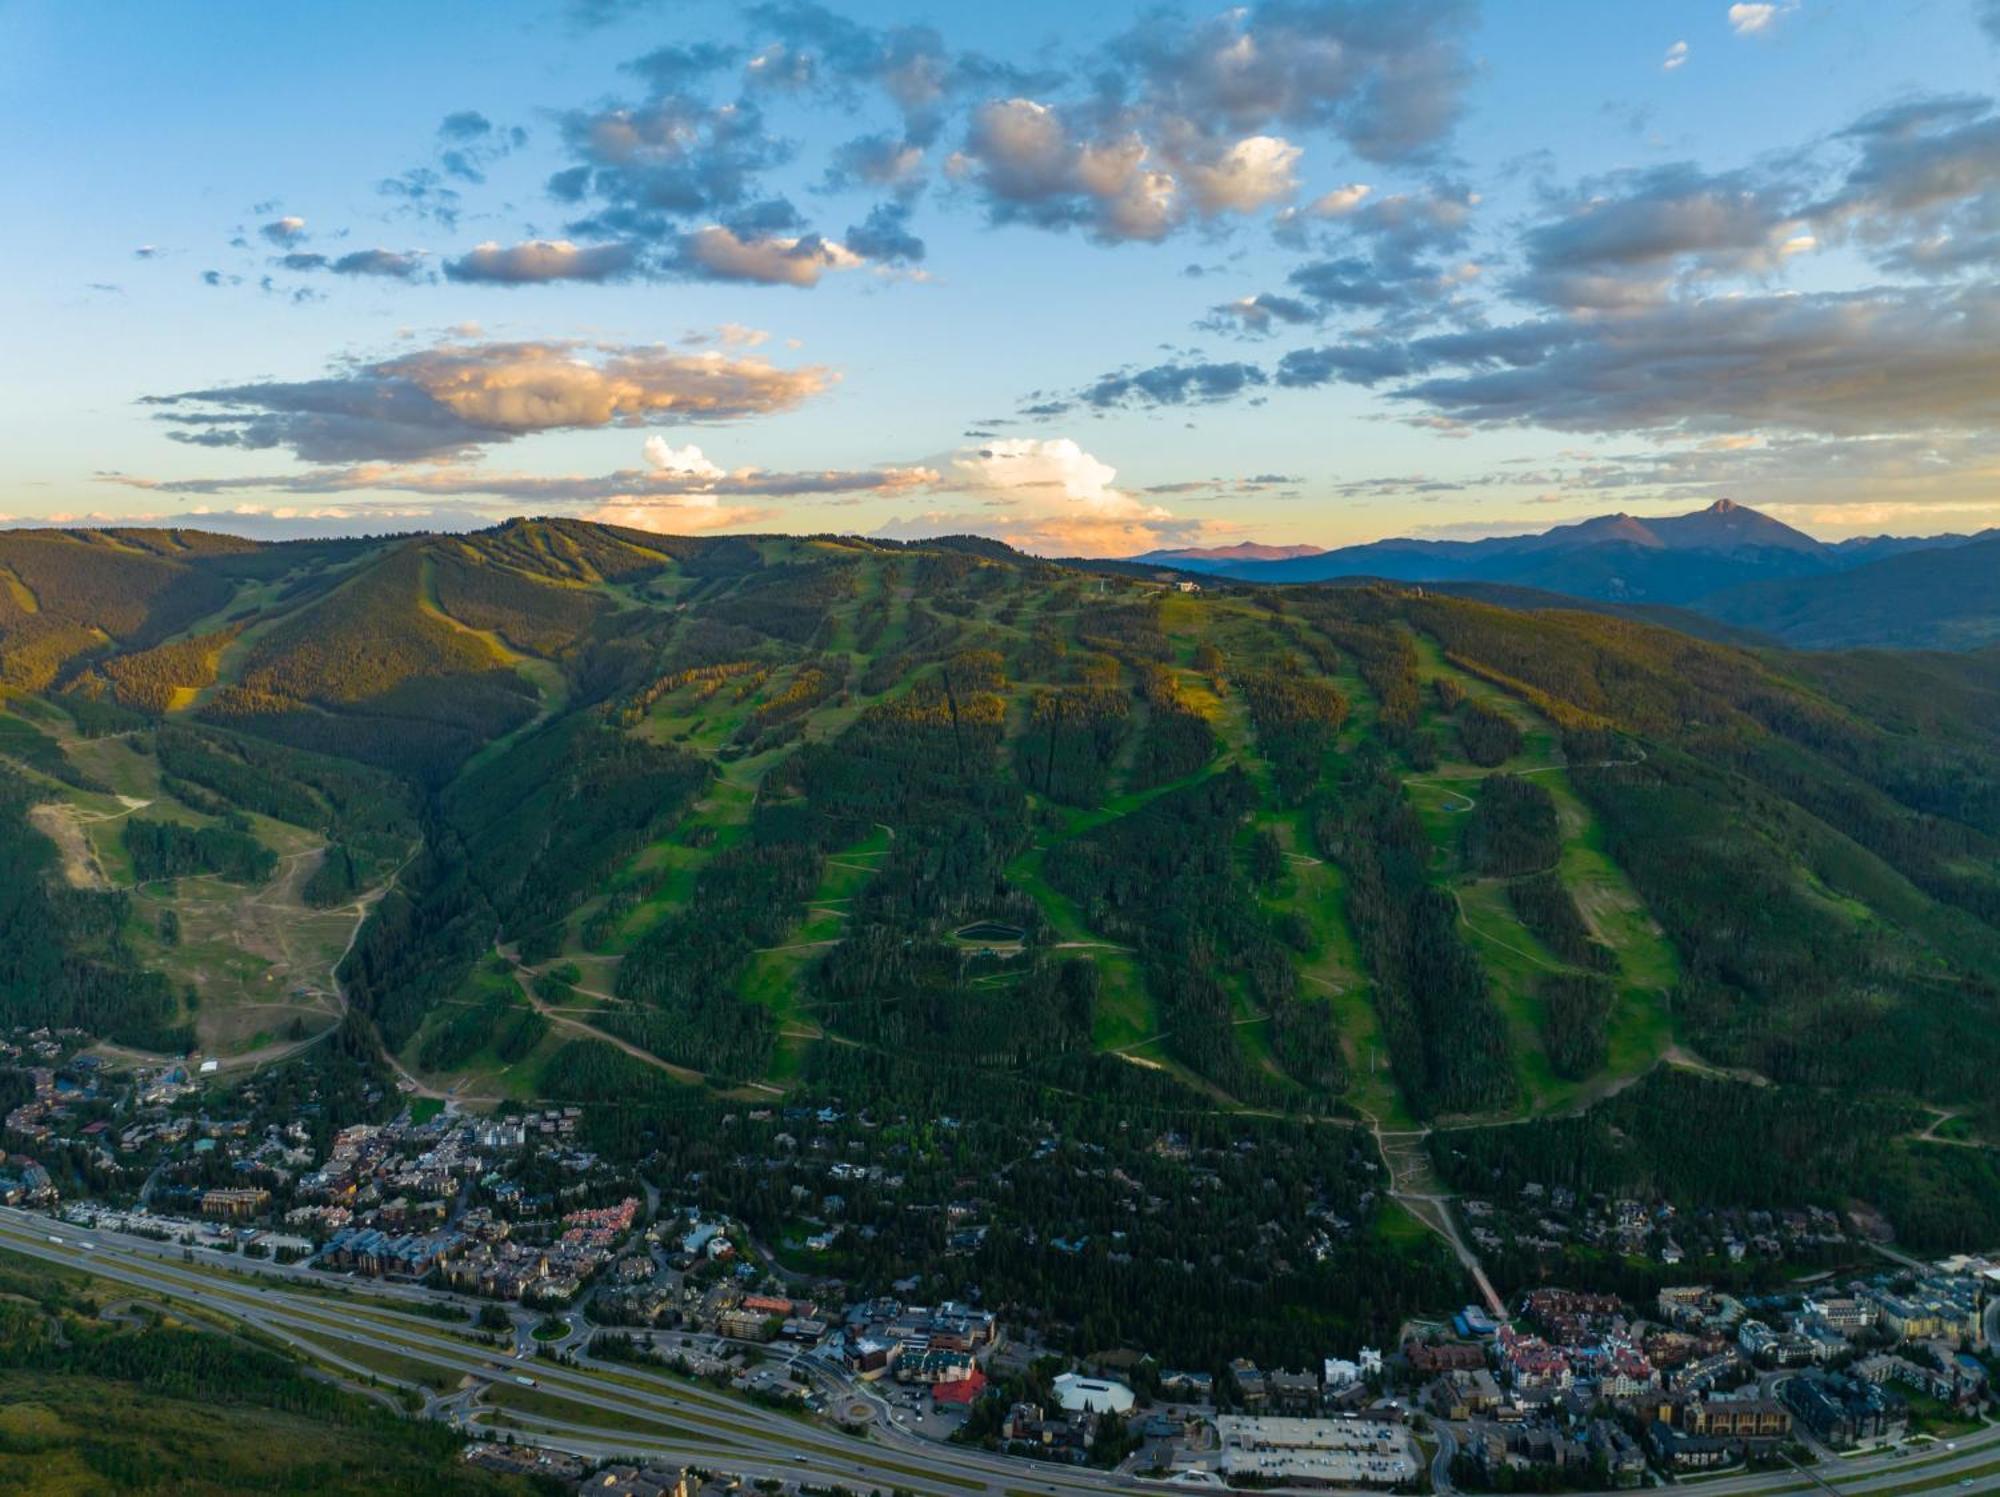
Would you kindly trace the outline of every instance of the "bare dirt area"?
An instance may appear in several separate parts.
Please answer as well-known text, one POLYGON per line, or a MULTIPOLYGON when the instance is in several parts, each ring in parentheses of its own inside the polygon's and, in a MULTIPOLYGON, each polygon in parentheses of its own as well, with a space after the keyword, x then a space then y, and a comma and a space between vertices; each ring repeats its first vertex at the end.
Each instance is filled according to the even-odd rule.
MULTIPOLYGON (((149 962, 198 996, 193 1016, 204 1050, 217 1056, 240 1056, 313 1038, 339 1021, 341 1006, 331 971, 346 949, 365 911, 360 901, 325 910, 307 906, 301 892, 324 856, 323 846, 305 844, 283 854, 274 877, 261 887, 249 888, 206 876, 144 885, 132 890, 140 927, 134 936, 149 962), (161 935, 161 917, 170 909, 179 922, 179 943, 170 945, 161 935)), ((306 834, 287 828, 295 841, 306 841, 306 834)))
POLYGON ((109 884, 97 862, 79 822, 76 808, 66 803, 49 802, 35 805, 27 812, 31 824, 54 843, 59 852, 65 881, 74 889, 107 890, 109 884))

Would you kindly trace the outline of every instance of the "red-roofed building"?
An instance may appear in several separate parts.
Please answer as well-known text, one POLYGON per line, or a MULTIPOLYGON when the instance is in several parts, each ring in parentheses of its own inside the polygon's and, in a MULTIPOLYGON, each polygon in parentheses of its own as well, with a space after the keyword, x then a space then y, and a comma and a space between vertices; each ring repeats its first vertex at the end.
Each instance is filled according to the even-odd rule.
POLYGON ((988 1383, 984 1373, 975 1369, 969 1376, 952 1381, 932 1385, 933 1406, 952 1406, 969 1407, 985 1390, 988 1383))

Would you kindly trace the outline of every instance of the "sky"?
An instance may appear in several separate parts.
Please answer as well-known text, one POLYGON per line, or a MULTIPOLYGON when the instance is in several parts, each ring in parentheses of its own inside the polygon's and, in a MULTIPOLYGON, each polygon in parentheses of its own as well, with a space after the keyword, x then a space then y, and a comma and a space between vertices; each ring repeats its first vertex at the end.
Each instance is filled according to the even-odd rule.
POLYGON ((1252 0, 1236 7, 919 0, 512 0, 274 5, 265 0, 0 0, 0 524, 188 523, 262 536, 475 528, 520 513, 581 516, 666 532, 984 533, 1043 554, 1117 555, 1246 541, 1332 547, 1391 535, 1472 536, 1545 528, 1602 513, 1675 514, 1728 496, 1823 537, 1977 531, 2000 519, 2000 0, 1252 0))

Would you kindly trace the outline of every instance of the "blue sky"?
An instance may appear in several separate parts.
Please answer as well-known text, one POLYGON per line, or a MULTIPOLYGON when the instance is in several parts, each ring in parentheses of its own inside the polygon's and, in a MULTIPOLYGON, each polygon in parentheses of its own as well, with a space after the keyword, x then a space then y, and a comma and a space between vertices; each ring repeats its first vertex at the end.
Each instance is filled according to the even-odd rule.
POLYGON ((1775 4, 1258 0, 1241 8, 610 0, 300 6, 0 1, 0 119, 11 231, 0 240, 0 513, 17 522, 183 519, 263 534, 477 525, 515 512, 590 515, 663 530, 985 531, 1041 551, 1114 553, 1245 540, 1333 545, 1390 534, 1532 529, 1615 509, 1670 513, 1728 495, 1826 536, 2000 525, 2000 118, 1993 107, 2000 15, 1995 0, 1775 0, 1775 4))

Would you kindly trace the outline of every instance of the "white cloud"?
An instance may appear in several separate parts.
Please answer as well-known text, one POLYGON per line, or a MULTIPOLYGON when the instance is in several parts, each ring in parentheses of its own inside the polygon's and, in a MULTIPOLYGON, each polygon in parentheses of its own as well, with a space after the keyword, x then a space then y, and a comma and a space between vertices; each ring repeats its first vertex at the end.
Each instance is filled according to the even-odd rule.
POLYGON ((1309 215, 1319 217, 1342 217, 1358 209, 1373 189, 1367 184, 1353 183, 1335 189, 1324 194, 1306 206, 1305 210, 1309 215))
POLYGON ((985 191, 995 217, 1054 227, 1086 226, 1103 241, 1158 241, 1186 222, 1191 212, 1204 218, 1257 211, 1295 191, 1301 149, 1279 136, 1255 133, 1224 143, 1203 136, 1182 119, 1152 120, 1142 129, 1128 119, 1110 123, 1069 114, 1030 98, 988 101, 973 113, 966 150, 946 162, 948 175, 973 180, 985 191))
POLYGON ((1740 0, 1730 6, 1727 15, 1728 22, 1737 35, 1744 36, 1766 33, 1774 29, 1780 19, 1796 8, 1795 0, 1790 0, 1786 3, 1769 3, 1765 0, 1760 3, 1744 3, 1740 0))
POLYGON ((673 447, 662 435, 648 436, 644 444, 644 456, 648 464, 662 474, 680 478, 703 479, 718 479, 724 476, 726 470, 709 460, 698 446, 691 444, 678 448, 673 447))
POLYGON ((709 225, 685 237, 681 251, 691 267, 715 278, 804 287, 816 285, 823 272, 856 269, 865 263, 861 257, 837 242, 814 237, 780 237, 744 238, 723 225, 709 225))
POLYGON ((445 273, 451 280, 516 285, 569 281, 601 282, 630 274, 638 265, 633 247, 618 242, 581 246, 569 240, 546 240, 534 239, 507 246, 491 240, 480 244, 463 256, 445 264, 445 273))
POLYGON ((907 540, 968 531, 988 535, 1037 554, 1111 556, 1128 555, 1164 546, 1196 543, 1220 533, 1212 522, 1184 518, 1116 484, 1117 470, 1067 437, 1000 439, 953 453, 934 486, 976 501, 973 507, 941 508, 891 520, 877 533, 907 540))
POLYGON ((1668 48, 1662 63, 1663 70, 1670 71, 1677 70, 1687 62, 1690 54, 1689 44, 1683 39, 1675 42, 1668 48))
POLYGON ((1213 162, 1188 165, 1184 173, 1191 196, 1200 213, 1211 216, 1227 212, 1248 213, 1289 195, 1298 188, 1294 169, 1302 153, 1300 148, 1279 137, 1257 134, 1238 141, 1213 162))
POLYGON ((1133 506, 1136 501, 1114 486, 1117 470, 1084 450, 1072 439, 1013 438, 993 441, 953 457, 951 467, 954 477, 966 490, 1013 498, 1052 497, 1102 510, 1133 506))

